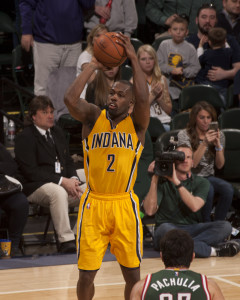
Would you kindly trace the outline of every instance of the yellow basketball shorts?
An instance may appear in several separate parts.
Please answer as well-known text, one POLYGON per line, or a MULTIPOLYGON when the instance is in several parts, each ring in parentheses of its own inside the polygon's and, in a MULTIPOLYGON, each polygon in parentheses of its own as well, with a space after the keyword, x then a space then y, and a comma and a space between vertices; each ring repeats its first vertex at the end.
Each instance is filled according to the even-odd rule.
POLYGON ((123 266, 130 268, 134 268, 139 267, 143 251, 142 246, 143 235, 142 230, 142 226, 139 211, 139 201, 137 196, 133 192, 113 195, 106 195, 94 193, 88 190, 81 197, 78 216, 77 243, 78 263, 78 268, 84 270, 99 270, 105 253, 109 244, 111 245, 110 252, 114 254, 118 262, 123 266))

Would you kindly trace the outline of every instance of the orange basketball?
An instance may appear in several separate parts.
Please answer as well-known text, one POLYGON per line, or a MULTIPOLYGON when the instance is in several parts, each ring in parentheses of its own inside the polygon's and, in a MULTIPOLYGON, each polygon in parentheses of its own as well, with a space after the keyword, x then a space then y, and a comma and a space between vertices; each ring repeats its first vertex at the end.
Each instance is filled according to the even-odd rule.
POLYGON ((109 32, 100 36, 94 40, 93 51, 95 56, 97 60, 107 67, 113 67, 120 66, 126 59, 127 58, 126 53, 124 48, 115 41, 119 39, 118 38, 115 32, 109 32))

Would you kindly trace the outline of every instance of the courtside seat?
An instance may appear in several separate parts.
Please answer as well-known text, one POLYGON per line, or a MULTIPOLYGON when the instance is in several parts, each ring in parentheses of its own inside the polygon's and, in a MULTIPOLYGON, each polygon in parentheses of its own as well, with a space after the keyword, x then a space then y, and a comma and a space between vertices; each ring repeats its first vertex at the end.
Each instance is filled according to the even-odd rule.
POLYGON ((233 185, 234 189, 234 194, 239 200, 240 198, 240 130, 238 129, 222 129, 223 134, 224 133, 226 141, 224 152, 225 158, 225 162, 224 167, 220 170, 216 171, 216 175, 229 182, 233 185))
POLYGON ((201 101, 205 101, 213 105, 217 111, 219 113, 221 109, 225 109, 223 102, 217 90, 211 86, 209 85, 204 85, 200 84, 198 85, 197 85, 190 86, 183 88, 181 92, 179 97, 179 101, 180 111, 183 111, 191 109, 197 102, 201 101))
POLYGON ((171 125, 171 130, 181 129, 185 129, 187 125, 187 124, 189 121, 189 114, 191 113, 187 112, 181 112, 177 114, 172 118, 171 125))
POLYGON ((222 129, 230 128, 235 129, 240 129, 240 108, 232 108, 225 111, 220 114, 218 119, 219 121, 219 127, 222 129))

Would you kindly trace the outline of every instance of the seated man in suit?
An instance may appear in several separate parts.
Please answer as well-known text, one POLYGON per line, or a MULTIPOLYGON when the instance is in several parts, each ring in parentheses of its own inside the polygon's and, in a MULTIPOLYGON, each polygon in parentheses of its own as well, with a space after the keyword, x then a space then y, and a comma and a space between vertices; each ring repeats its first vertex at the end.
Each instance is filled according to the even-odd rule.
POLYGON ((60 244, 60 253, 70 253, 76 251, 74 234, 71 228, 68 213, 68 206, 77 206, 82 192, 81 188, 79 187, 80 183, 72 160, 69 154, 68 146, 64 134, 60 128, 54 125, 54 108, 50 99, 46 96, 37 96, 30 102, 28 115, 25 121, 25 129, 16 137, 15 144, 15 154, 16 160, 19 165, 22 178, 19 178, 23 185, 23 192, 27 195, 29 202, 38 204, 42 206, 50 207, 51 216, 60 244))

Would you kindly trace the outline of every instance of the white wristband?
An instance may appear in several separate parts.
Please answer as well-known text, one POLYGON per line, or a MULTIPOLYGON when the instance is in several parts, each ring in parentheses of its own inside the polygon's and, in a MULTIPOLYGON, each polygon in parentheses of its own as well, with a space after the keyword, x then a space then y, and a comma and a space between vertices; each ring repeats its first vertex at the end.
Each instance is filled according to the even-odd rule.
POLYGON ((219 148, 217 147, 215 147, 215 150, 218 152, 223 150, 223 146, 221 144, 219 148))

